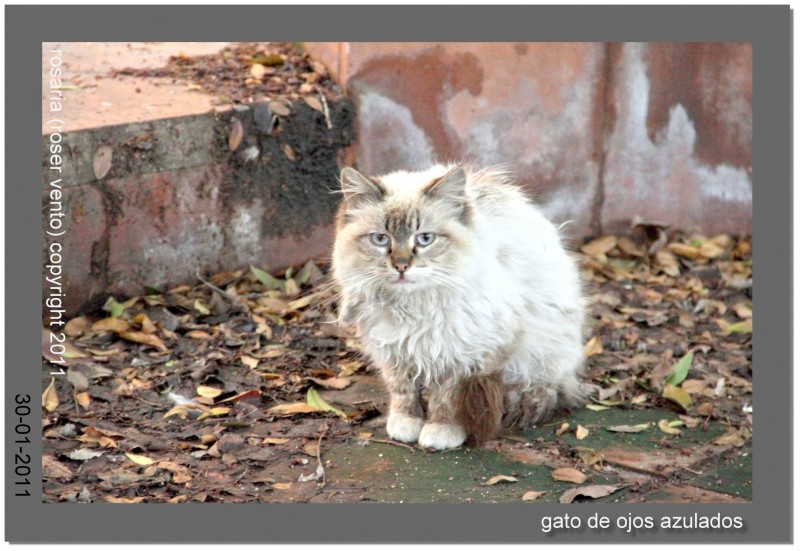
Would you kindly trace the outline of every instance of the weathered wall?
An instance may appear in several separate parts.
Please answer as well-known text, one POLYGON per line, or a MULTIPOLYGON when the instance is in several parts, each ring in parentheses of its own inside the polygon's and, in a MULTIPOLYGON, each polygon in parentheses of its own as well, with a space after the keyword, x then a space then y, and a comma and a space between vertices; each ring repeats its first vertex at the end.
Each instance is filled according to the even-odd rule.
MULTIPOLYGON (((300 100, 275 130, 267 103, 216 113, 105 127, 64 134, 63 212, 65 234, 60 240, 64 247, 63 284, 69 314, 101 304, 110 293, 125 296, 143 293, 143 285, 160 286, 193 280, 196 271, 207 274, 254 264, 272 271, 329 253, 333 236, 332 221, 338 198, 333 194, 342 152, 352 139, 352 112, 348 101, 330 102, 331 129, 321 114, 300 100), (99 179, 93 171, 93 157, 102 145, 112 148, 111 169, 99 179), (242 142, 231 151, 228 138, 235 118, 242 127, 242 142)), ((51 209, 48 174, 44 165, 43 213, 51 209)))
POLYGON ((568 230, 576 238, 605 231, 618 231, 636 216, 652 221, 709 232, 750 232, 752 195, 751 154, 752 103, 752 45, 746 44, 475 43, 310 43, 306 46, 347 86, 356 107, 357 140, 354 157, 362 171, 379 173, 401 168, 419 168, 438 160, 467 159, 483 164, 509 163, 520 181, 555 222, 573 221, 568 230))

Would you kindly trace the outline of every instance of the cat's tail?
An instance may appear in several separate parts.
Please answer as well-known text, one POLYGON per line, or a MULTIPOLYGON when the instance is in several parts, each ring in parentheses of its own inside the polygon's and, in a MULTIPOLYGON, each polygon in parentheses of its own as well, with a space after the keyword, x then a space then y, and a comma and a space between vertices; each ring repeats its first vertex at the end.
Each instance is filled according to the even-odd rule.
POLYGON ((505 390, 501 374, 499 373, 477 375, 464 379, 460 382, 455 394, 455 408, 458 413, 459 421, 466 431, 468 443, 473 446, 480 446, 488 440, 495 438, 499 435, 503 427, 502 421, 504 408, 504 398, 505 390))
POLYGON ((591 386, 583 383, 575 376, 567 378, 559 384, 540 383, 526 388, 519 386, 504 384, 500 373, 476 375, 465 379, 460 382, 455 394, 455 406, 459 416, 458 420, 466 431, 469 445, 480 446, 487 441, 497 437, 504 430, 525 430, 548 420, 558 409, 568 409, 582 406, 587 400, 589 395, 593 390, 591 386))

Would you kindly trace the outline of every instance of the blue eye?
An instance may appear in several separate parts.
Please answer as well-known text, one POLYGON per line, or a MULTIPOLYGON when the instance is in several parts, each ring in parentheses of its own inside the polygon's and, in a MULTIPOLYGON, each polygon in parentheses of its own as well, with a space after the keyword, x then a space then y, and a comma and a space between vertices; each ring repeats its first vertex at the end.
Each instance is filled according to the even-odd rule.
POLYGON ((385 234, 376 233, 372 233, 370 236, 373 244, 377 246, 382 247, 386 246, 389 242, 389 236, 385 234))
POLYGON ((421 233, 416 236, 415 240, 418 245, 423 247, 431 244, 435 239, 435 233, 421 233))

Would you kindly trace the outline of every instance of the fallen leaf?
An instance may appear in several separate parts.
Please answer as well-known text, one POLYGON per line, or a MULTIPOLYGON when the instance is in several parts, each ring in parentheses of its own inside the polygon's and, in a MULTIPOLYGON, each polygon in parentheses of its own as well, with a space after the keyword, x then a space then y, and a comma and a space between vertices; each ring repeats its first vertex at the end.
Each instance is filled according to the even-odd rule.
POLYGON ((253 63, 250 68, 250 73, 252 77, 260 80, 265 75, 267 71, 265 66, 259 63, 253 63))
POLYGON ((69 458, 76 461, 84 461, 101 456, 107 452, 104 450, 97 450, 86 448, 79 448, 71 451, 68 455, 69 458))
POLYGON ((95 177, 99 180, 103 179, 109 172, 112 166, 113 154, 113 149, 107 145, 101 145, 96 151, 93 157, 93 170, 95 177))
POLYGON ((701 379, 686 379, 681 385, 682 389, 689 394, 698 394, 702 393, 704 389, 708 386, 708 381, 701 379))
POLYGON ((319 412, 319 409, 305 402, 296 402, 292 403, 280 404, 267 409, 267 413, 270 413, 281 416, 289 416, 304 413, 312 413, 319 412))
POLYGON ((80 392, 86 390, 89 386, 89 381, 84 374, 74 369, 68 369, 67 374, 67 380, 72 384, 76 391, 80 392))
POLYGON ((748 305, 744 303, 738 303, 731 308, 736 314, 739 317, 743 319, 751 319, 753 316, 752 308, 748 305))
POLYGON ((292 483, 274 483, 273 482, 272 487, 277 490, 287 490, 291 489, 292 485, 292 483))
POLYGON ((584 346, 584 357, 588 358, 594 355, 601 354, 603 351, 603 345, 601 340, 597 336, 593 336, 584 346))
POLYGON ((656 251, 654 257, 656 267, 663 273, 672 277, 676 277, 680 275, 680 268, 677 259, 674 254, 665 250, 661 249, 656 251))
POLYGON ((270 289, 283 291, 285 288, 285 282, 278 279, 266 272, 251 265, 251 272, 256 278, 260 282, 270 289))
POLYGON ((604 458, 603 454, 593 449, 589 448, 582 448, 576 448, 578 456, 583 464, 590 466, 602 462, 604 458))
POLYGON ((697 427, 702 421, 701 419, 685 415, 679 415, 679 417, 684 423, 687 428, 691 429, 697 427))
POLYGON ((139 496, 131 498, 127 498, 110 496, 103 496, 104 501, 111 503, 128 504, 134 504, 143 502, 146 496, 139 496))
POLYGON ((85 392, 82 392, 75 395, 75 399, 78 404, 85 409, 90 405, 91 400, 89 394, 85 392))
POLYGON ((198 395, 204 397, 215 398, 221 395, 223 391, 220 389, 215 388, 201 385, 202 386, 198 386, 196 390, 198 395))
POLYGON ((747 334, 752 333, 752 319, 739 322, 729 325, 726 330, 726 334, 732 334, 743 333, 747 334))
POLYGON ((649 429, 650 425, 649 423, 641 423, 643 424, 631 425, 619 425, 606 427, 606 430, 612 432, 631 433, 635 433, 642 432, 649 429))
POLYGON ((234 151, 238 148, 242 141, 244 137, 244 130, 243 126, 241 122, 237 117, 233 117, 231 120, 228 140, 229 150, 234 151))
POLYGON ((288 443, 291 439, 287 438, 274 438, 268 437, 263 439, 262 443, 276 445, 288 443))
POLYGON ((73 338, 82 336, 87 331, 88 331, 92 324, 88 318, 84 316, 80 316, 70 320, 64 327, 64 333, 69 337, 73 338))
POLYGON ((661 431, 667 434, 672 435, 680 435, 683 433, 679 429, 671 427, 669 423, 666 419, 663 419, 658 422, 658 426, 661 431))
POLYGON ((364 362, 357 360, 339 360, 337 364, 341 372, 336 376, 341 377, 347 377, 365 368, 364 362))
POLYGON ((713 403, 709 402, 705 402, 698 405, 696 409, 698 414, 707 417, 711 416, 713 413, 713 403))
POLYGON ((578 440, 582 440, 588 436, 590 431, 581 425, 577 425, 575 432, 575 435, 578 440))
POLYGON ((261 395, 260 391, 256 389, 251 389, 225 399, 218 402, 220 404, 230 402, 236 402, 241 400, 253 398, 256 399, 260 399, 261 395))
POLYGON ((156 461, 146 456, 135 454, 125 452, 125 456, 138 465, 144 466, 148 466, 153 464, 156 461))
POLYGON ((614 236, 602 236, 591 241, 581 247, 582 252, 596 259, 601 262, 606 262, 607 260, 606 253, 610 252, 617 244, 617 238, 614 236))
POLYGON ((595 499, 609 495, 620 489, 620 486, 608 485, 591 485, 578 488, 574 488, 566 491, 559 499, 559 503, 572 503, 576 497, 583 496, 595 499))
POLYGON ((566 432, 569 428, 570 424, 566 422, 564 422, 555 430, 555 434, 556 436, 560 436, 566 432))
POLYGON ((46 389, 42 395, 42 408, 43 406, 47 412, 52 412, 58 407, 59 403, 58 396, 54 386, 55 378, 53 377, 50 384, 46 389))
POLYGON ((240 358, 241 362, 246 366, 251 369, 256 369, 260 361, 247 355, 241 355, 240 358))
POLYGON ((608 406, 600 405, 596 404, 588 404, 584 407, 593 411, 602 411, 610 409, 612 409, 608 406))
POLYGON ((741 447, 752 437, 752 431, 747 428, 741 428, 739 430, 725 434, 714 439, 712 443, 716 445, 732 445, 736 447, 741 447))
POLYGON ((321 102, 317 97, 313 96, 305 96, 303 99, 308 106, 317 111, 324 114, 324 108, 321 102))
POLYGON ((341 390, 346 388, 352 384, 352 380, 348 378, 333 378, 323 379, 319 378, 309 377, 307 379, 327 389, 337 390, 341 390))
POLYGON ((309 388, 306 397, 308 405, 309 405, 315 408, 319 411, 328 411, 334 413, 345 420, 349 420, 346 414, 342 411, 332 406, 325 401, 314 388, 309 388))
POLYGON ((664 385, 671 385, 676 386, 686 379, 693 360, 693 352, 690 351, 674 364, 671 369, 670 374, 664 379, 664 385))
POLYGON ((155 325, 149 318, 145 313, 141 313, 134 317, 134 323, 139 324, 143 332, 147 334, 153 334, 157 329, 155 325))
POLYGON ((200 299, 196 299, 193 304, 193 308, 198 312, 203 315, 209 315, 210 311, 200 299))
POLYGON ((212 416, 222 416, 226 415, 230 413, 231 409, 227 407, 215 407, 203 413, 198 417, 198 421, 212 416))
POLYGON ((691 406, 693 402, 691 396, 684 390, 671 384, 665 384, 661 396, 681 406, 684 410, 688 410, 691 406))
POLYGON ((276 115, 283 116, 288 116, 291 112, 291 108, 289 103, 285 101, 279 100, 270 101, 268 105, 271 113, 276 115))
POLYGON ((47 479, 70 480, 76 475, 65 465, 53 457, 48 455, 42 455, 42 477, 47 479))
POLYGON ((150 346, 156 348, 162 352, 168 352, 167 348, 158 336, 153 334, 149 335, 141 332, 128 331, 118 334, 122 338, 134 342, 150 346))
POLYGON ((561 481, 570 482, 579 484, 585 482, 587 478, 585 474, 573 468, 559 468, 550 473, 554 481, 561 481))
POLYGON ((100 320, 92 324, 92 331, 108 331, 116 333, 120 333, 128 331, 130 328, 130 324, 126 321, 122 319, 113 317, 109 317, 100 320))
POLYGON ((191 330, 186 333, 185 336, 192 339, 199 340, 209 340, 215 338, 210 334, 201 330, 191 330))
POLYGON ((523 494, 522 498, 522 501, 534 501, 546 493, 546 491, 536 492, 538 491, 528 491, 523 494))
POLYGON ((492 477, 484 483, 481 484, 485 486, 494 485, 500 482, 509 482, 509 483, 518 481, 518 479, 512 476, 501 475, 497 475, 492 477))

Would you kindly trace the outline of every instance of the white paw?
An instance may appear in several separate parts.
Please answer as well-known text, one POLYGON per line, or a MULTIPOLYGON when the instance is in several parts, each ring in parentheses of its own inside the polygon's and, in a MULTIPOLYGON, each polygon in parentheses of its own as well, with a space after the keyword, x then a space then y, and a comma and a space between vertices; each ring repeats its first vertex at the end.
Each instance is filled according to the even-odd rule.
POLYGON ((388 435, 393 439, 401 442, 410 443, 416 442, 419 437, 424 424, 424 420, 420 418, 401 413, 391 413, 390 411, 386 427, 388 435))
POLYGON ((463 444, 466 439, 466 433, 463 426, 437 423, 426 423, 422 428, 418 441, 419 445, 425 448, 431 448, 437 450, 442 450, 455 448, 463 444))

